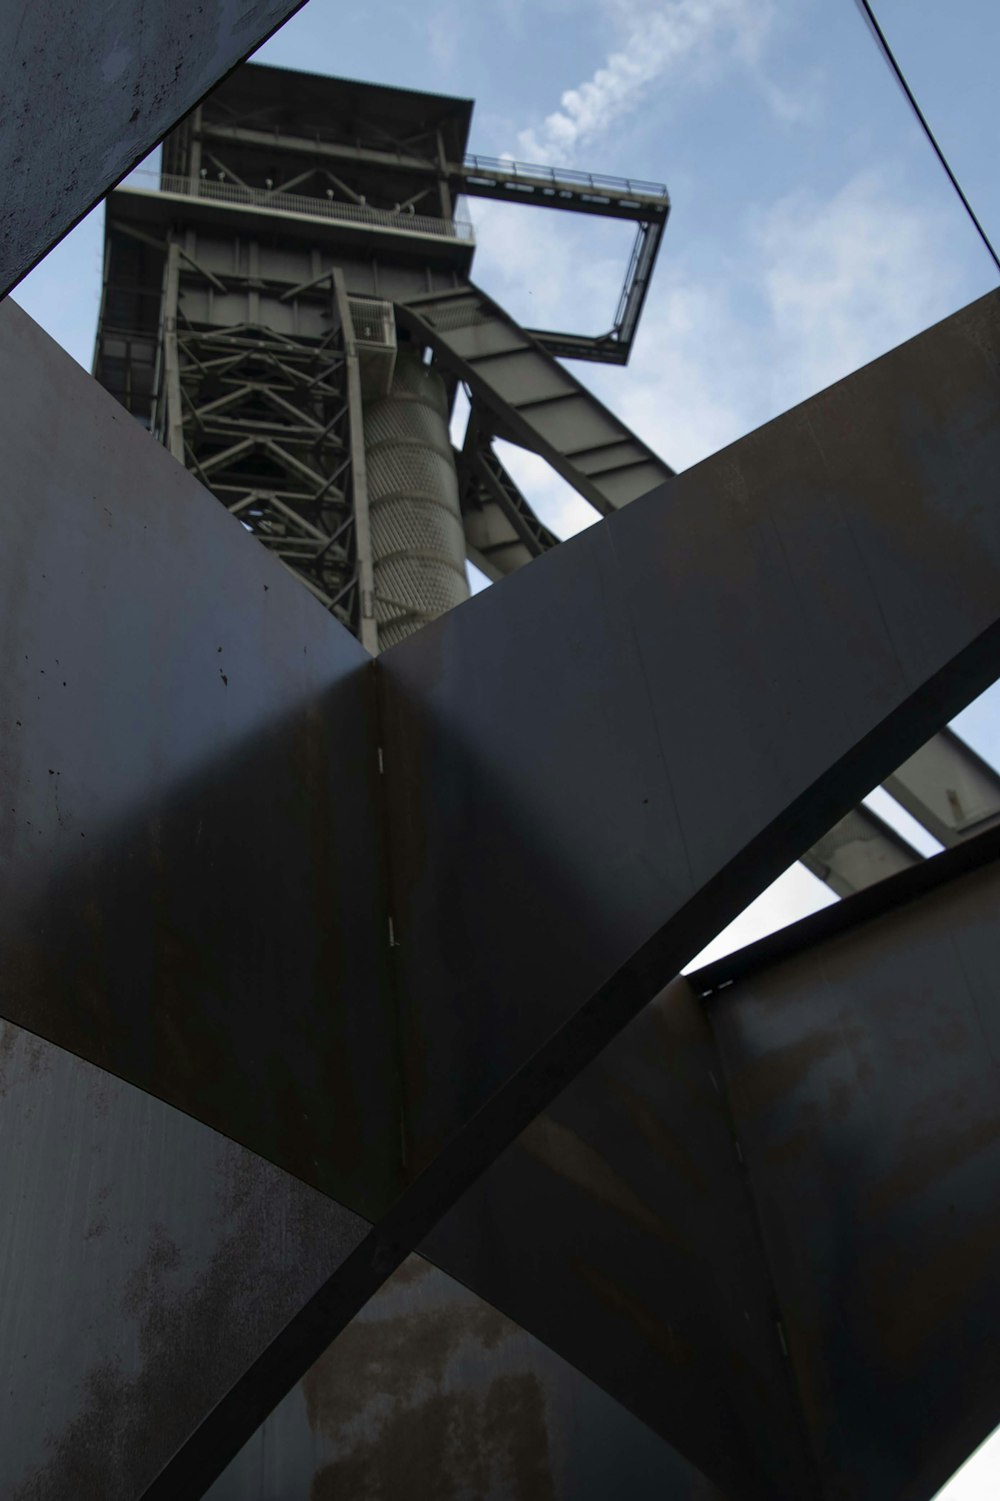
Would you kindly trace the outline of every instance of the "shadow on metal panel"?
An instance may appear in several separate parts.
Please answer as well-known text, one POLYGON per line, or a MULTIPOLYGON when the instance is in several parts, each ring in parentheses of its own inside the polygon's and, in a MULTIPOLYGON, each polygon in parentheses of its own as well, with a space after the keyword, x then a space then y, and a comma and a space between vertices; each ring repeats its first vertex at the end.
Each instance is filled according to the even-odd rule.
POLYGON ((0 311, 1 458, 6 481, 6 562, 0 601, 3 704, 0 823, 0 973, 3 1011, 10 1019, 176 1105, 371 1218, 399 1191, 399 1131, 370 657, 194 480, 10 301, 0 311))
POLYGON ((780 1341, 776 1302, 721 1087, 721 1070, 708 1023, 688 985, 680 980, 663 992, 494 1164, 422 1244, 420 1252, 520 1323, 614 1397, 714 1481, 730 1500, 798 1501, 814 1492, 815 1478, 780 1341))
POLYGON ((0 181, 5 185, 0 215, 0 298, 232 68, 299 9, 304 0, 158 0, 138 7, 129 0, 105 0, 97 6, 82 0, 8 0, 0 12, 0 97, 4 102, 3 130, 0 134, 0 181))
POLYGON ((927 1501, 1000 1420, 1000 1290, 996 1273, 1000 1252, 1000 865, 969 873, 897 910, 734 982, 708 1002, 775 1283, 800 1403, 828 1495, 868 1501, 927 1501))

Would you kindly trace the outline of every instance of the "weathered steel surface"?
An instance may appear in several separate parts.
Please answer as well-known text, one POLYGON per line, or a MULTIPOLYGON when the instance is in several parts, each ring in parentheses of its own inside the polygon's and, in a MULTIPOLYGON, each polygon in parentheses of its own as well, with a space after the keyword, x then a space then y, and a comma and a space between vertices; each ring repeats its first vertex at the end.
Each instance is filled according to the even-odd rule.
POLYGON ((974 871, 910 904, 731 983, 708 1002, 777 1292, 801 1406, 828 1496, 856 1501, 926 1501, 1000 1419, 1000 1286, 996 1275, 1000 1241, 1000 865, 974 871))
POLYGON ((0 218, 0 296, 7 292, 216 82, 298 9, 303 0, 160 0, 138 7, 129 0, 105 0, 100 4, 8 0, 0 10, 0 182, 4 183, 0 218))
POLYGON ((368 1230, 364 1221, 190 1118, 8 1023, 0 1023, 0 1465, 0 1496, 13 1501, 134 1501, 190 1430, 325 1277, 329 1276, 368 1230))
POLYGON ((815 1479, 777 1328, 777 1307, 721 1088, 721 1070, 709 1026, 687 982, 678 980, 657 998, 501 1157, 422 1244, 421 1252, 540 1338, 632 1411, 714 1481, 730 1500, 797 1501, 814 1493, 815 1479))
POLYGON ((0 769, 0 1013, 185 1110, 364 1213, 376 1213, 396 1192, 399 1144, 372 713, 372 666, 366 652, 202 488, 9 300, 0 311, 0 463, 5 481, 5 546, 0 626, 3 733, 0 769))
POLYGON ((1000 459, 1000 297, 993 294, 586 532, 379 659, 411 1165, 420 1166, 563 1024, 571 1023, 535 1068, 537 1108, 779 872, 995 676, 1000 646, 1000 515, 992 503, 1000 459))
POLYGON ((1000 459, 1000 300, 993 294, 694 470, 450 615, 380 658, 404 1072, 407 1166, 414 1179, 337 1277, 311 1300, 160 1478, 156 1498, 199 1494, 370 1294, 498 1156, 724 923, 995 675, 1000 636, 1000 519, 988 499, 1000 459))
POLYGON ((723 1494, 645 1427, 569 1365, 505 1317, 420 1258, 409 1258, 287 1397, 207 1493, 205 1501, 271 1501, 275 1498, 354 1499, 455 1501, 605 1501, 618 1495, 636 1501, 723 1501, 723 1494))
MULTIPOLYGON (((292 1321, 157 1483, 156 1495, 195 1495, 359 1306, 486 1166, 731 915, 994 674, 1000 589, 1000 521, 984 500, 1000 459, 997 299, 987 299, 820 397, 573 543, 381 658, 405 1053, 409 1171, 429 1165, 336 1275, 292 1321)), ((398 1126, 382 950, 373 795, 338 803, 334 791, 374 775, 359 649, 20 315, 7 309, 0 363, 18 573, 9 593, 12 706, 25 740, 8 739, 10 802, 6 948, 11 1012, 74 1037, 70 1044, 226 1127, 318 1184, 382 1204, 391 1193, 398 1126), (260 914, 253 895, 275 868, 289 907, 260 914), (353 1143, 345 1101, 353 1100, 365 1141, 353 1143), (70 857, 80 833, 97 845, 70 857)))

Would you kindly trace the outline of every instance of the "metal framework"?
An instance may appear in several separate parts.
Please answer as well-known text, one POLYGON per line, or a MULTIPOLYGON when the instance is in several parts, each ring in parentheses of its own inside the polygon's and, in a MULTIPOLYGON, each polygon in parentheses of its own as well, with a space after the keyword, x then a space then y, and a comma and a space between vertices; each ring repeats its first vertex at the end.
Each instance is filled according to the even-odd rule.
MULTIPOLYGON (((464 151, 472 108, 467 102, 248 66, 169 137, 158 182, 114 194, 109 207, 106 283, 94 373, 304 580, 305 585, 373 651, 378 649, 378 593, 364 461, 365 349, 357 362, 356 399, 350 401, 342 358, 351 298, 356 309, 388 306, 403 335, 432 356, 452 392, 461 383, 471 399, 470 419, 456 471, 466 554, 493 581, 551 550, 559 540, 534 513, 492 446, 498 436, 543 456, 601 515, 614 511, 671 477, 674 472, 558 362, 555 355, 626 360, 670 206, 660 185, 473 156, 464 151), (468 279, 475 239, 455 207, 463 194, 635 221, 638 235, 613 330, 601 339, 525 330, 468 279), (222 365, 228 340, 247 340, 244 364, 222 365), (204 339, 218 356, 203 375, 191 354, 204 339), (173 418, 166 417, 170 381, 176 386, 173 418)), ((895 797, 946 846, 1000 819, 1000 778, 952 733, 938 735, 886 784, 895 797)), ((921 858, 878 815, 860 807, 803 857, 808 868, 842 897, 921 858)), ((416 555, 445 557, 434 530, 409 542, 416 555)), ((418 624, 444 606, 432 589, 411 619, 418 624)))
MULTIPOLYGON (((246 1364, 227 1390, 218 1366, 184 1438, 174 1426, 128 1461, 130 1494, 198 1496, 379 1286, 447 1215, 466 1216, 462 1255, 426 1248, 463 1278, 475 1247, 499 1242, 466 1195, 480 1177, 490 1202, 534 1162, 615 1208, 595 1288, 626 1288, 639 1323, 624 1345, 608 1331, 581 1353, 578 1316, 562 1332, 485 1266, 473 1282, 649 1422, 629 1368, 668 1382, 635 1269, 622 1256, 637 1216, 659 1267, 679 1200, 648 1205, 630 1167, 557 1107, 549 1125, 531 1122, 595 1065, 614 1099, 633 1100, 632 1067, 693 1070, 713 1107, 695 1133, 707 1164, 734 1160, 696 1034, 625 1065, 611 1044, 693 953, 779 871, 995 673, 1000 533, 981 495, 1000 453, 1000 302, 991 297, 713 460, 624 509, 502 588, 372 659, 199 485, 12 307, 0 328, 5 450, 18 477, 10 531, 23 588, 4 672, 22 735, 0 946, 9 1014, 31 1031, 177 1106, 335 1198, 357 1216, 342 1257, 283 1326, 242 1347, 246 1364), (903 558, 882 547, 887 511, 904 504, 924 517, 903 558), (859 678, 848 621, 864 610, 869 672, 859 678), (753 538, 779 527, 785 545, 762 559, 753 538), (58 390, 63 417, 54 430, 37 392, 58 390), (32 537, 45 540, 45 569, 22 569, 32 537), (744 526, 727 522, 735 465, 744 526), (714 597, 703 584, 722 569, 728 589, 714 597), (39 949, 36 932, 59 932, 59 947, 39 949), (914 408, 930 414, 909 448, 914 408), (851 441, 827 443, 829 421, 851 441), (775 723, 788 753, 773 757, 775 723)), ((718 1336, 698 1343, 700 1380, 685 1380, 685 1405, 661 1401, 664 1440, 726 1495, 800 1497, 816 1469, 836 1484, 821 1447, 803 1439, 775 1325, 766 1273, 748 1242, 731 1318, 704 1283, 706 1244, 724 1256, 754 1224, 736 1173, 665 1285, 682 1287, 696 1327, 709 1305, 718 1336), (728 1395, 750 1447, 724 1441, 718 1429, 719 1369, 745 1370, 728 1395)), ((867 1443, 895 1390, 877 1384, 862 1411, 835 1407, 867 1443)), ((942 1430, 926 1474, 971 1433, 969 1424, 942 1430)), ((894 1465, 871 1473, 895 1496, 908 1451, 896 1435, 894 1465)), ((845 1393, 857 1375, 854 1355, 841 1359, 845 1393)), ((143 1421, 162 1388, 149 1376, 143 1421)), ((553 1196, 554 1232, 571 1223, 553 1196)), ((653 1097, 685 1098, 661 1078, 653 1097)))
MULTIPOLYGON (((460 186, 653 223, 651 187, 466 159, 467 103, 354 85, 313 78, 245 68, 167 140, 161 190, 112 198, 97 371, 157 444, 12 304, 0 309, 0 447, 9 483, 0 862, 0 1126, 4 1139, 0 1298, 0 1488, 13 1496, 235 1501, 288 1493, 501 1493, 601 1501, 610 1489, 707 1501, 925 1501, 997 1419, 997 1216, 997 777, 942 724, 995 677, 1000 633, 1000 522, 984 499, 1000 465, 1000 294, 986 298, 682 477, 672 472, 558 365, 545 336, 527 334, 468 280, 472 246, 453 210, 460 186), (848 901, 687 981, 674 979, 686 961, 802 850, 848 901), (607 519, 559 549, 492 451, 498 435, 542 453, 607 519), (880 779, 949 849, 923 862, 856 803, 880 779), (449 614, 463 544, 498 577, 536 561, 517 583, 449 614), (472 392, 470 428, 458 454, 447 439, 448 400, 459 380, 472 392)), ((626 347, 656 242, 642 230, 611 346, 626 347)), ((74 192, 87 196, 108 167, 85 156, 74 192)), ((170 31, 157 67, 183 71, 170 31)))

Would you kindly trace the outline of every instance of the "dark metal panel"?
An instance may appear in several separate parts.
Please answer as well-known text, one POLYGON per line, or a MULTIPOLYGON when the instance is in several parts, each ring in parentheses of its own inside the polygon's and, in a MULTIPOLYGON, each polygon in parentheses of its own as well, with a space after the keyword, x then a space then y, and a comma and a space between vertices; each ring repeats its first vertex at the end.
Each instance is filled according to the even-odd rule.
POLYGON ((815 1481, 777 1328, 777 1309, 721 1089, 721 1072, 709 1026, 691 988, 681 979, 660 995, 495 1163, 422 1244, 424 1254, 539 1337, 639 1417, 714 1480, 726 1497, 794 1501, 814 1493, 815 1481))
POLYGON ((206 1501, 271 1501, 275 1498, 377 1498, 381 1501, 454 1501, 468 1497, 484 1501, 604 1501, 616 1495, 640 1501, 723 1501, 723 1494, 645 1427, 573 1368, 494 1309, 415 1255, 391 1277, 248 1443, 207 1494, 206 1501))
POLYGON ((192 1119, 11 1024, 0 1022, 0 1476, 0 1495, 11 1501, 133 1501, 210 1407, 367 1232, 367 1223, 192 1119))
POLYGON ((824 1478, 824 1496, 866 1501, 926 1501, 1000 1419, 1000 1290, 996 1274, 1000 1243, 1000 869, 996 864, 964 876, 908 905, 736 981, 711 998, 710 1013, 726 1066, 736 1123, 759 1211, 804 1416, 824 1478))
POLYGON ((148 1495, 179 1501, 213 1478, 369 1295, 487 1167, 728 919, 994 675, 1000 635, 1000 518, 984 500, 1000 463, 999 300, 991 296, 564 547, 380 658, 392 835, 411 1186, 217 1409, 148 1495))
POLYGON ((996 674, 1000 588, 1000 522, 989 504, 1000 459, 1000 299, 992 295, 552 552, 380 658, 385 756, 393 846, 393 902, 404 1035, 410 1165, 418 1168, 589 998, 588 1007, 546 1057, 561 1056, 568 1077, 612 1035, 593 1013, 626 1019, 759 891, 996 674))
POLYGON ((0 464, 6 479, 4 573, 0 619, 3 743, 0 753, 0 975, 5 1015, 178 1106, 364 1213, 375 1214, 397 1190, 399 1136, 374 731, 371 658, 250 535, 10 301, 0 310, 0 464))
POLYGON ((5 186, 0 214, 0 296, 7 292, 214 84, 298 9, 303 0, 170 0, 137 7, 129 0, 71 1, 8 0, 0 11, 0 125, 0 181, 5 186))

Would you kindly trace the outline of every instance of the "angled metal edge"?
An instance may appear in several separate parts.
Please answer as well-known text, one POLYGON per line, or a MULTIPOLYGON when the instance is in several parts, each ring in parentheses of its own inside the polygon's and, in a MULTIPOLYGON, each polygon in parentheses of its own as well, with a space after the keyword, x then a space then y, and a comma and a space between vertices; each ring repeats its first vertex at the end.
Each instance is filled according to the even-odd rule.
POLYGON ((0 180, 5 184, 0 220, 0 297, 6 294, 200 99, 302 6, 305 0, 159 0, 138 8, 128 0, 107 0, 97 7, 82 0, 10 0, 0 18, 0 90, 7 116, 0 146, 0 180))

